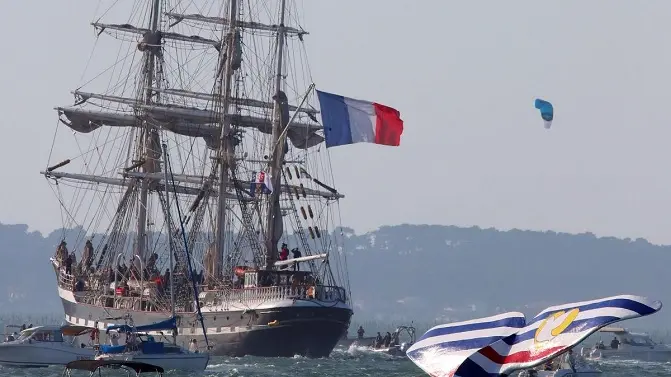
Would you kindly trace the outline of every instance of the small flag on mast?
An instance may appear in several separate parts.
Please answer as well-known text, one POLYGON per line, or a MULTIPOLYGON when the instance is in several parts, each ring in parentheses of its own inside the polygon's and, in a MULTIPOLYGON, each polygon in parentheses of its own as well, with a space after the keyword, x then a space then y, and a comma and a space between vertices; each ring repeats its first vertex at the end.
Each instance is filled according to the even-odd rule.
POLYGON ((270 175, 264 171, 260 171, 257 176, 256 172, 253 173, 253 179, 250 184, 250 191, 253 197, 261 193, 266 194, 271 194, 273 191, 270 175))

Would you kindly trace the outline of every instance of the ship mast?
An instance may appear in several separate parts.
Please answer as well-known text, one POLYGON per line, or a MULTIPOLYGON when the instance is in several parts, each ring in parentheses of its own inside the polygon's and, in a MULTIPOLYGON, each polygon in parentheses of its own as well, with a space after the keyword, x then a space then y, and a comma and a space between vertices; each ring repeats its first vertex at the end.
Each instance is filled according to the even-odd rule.
POLYGON ((271 269, 276 259, 277 253, 277 245, 282 233, 282 218, 279 200, 282 169, 282 165, 285 151, 285 142, 279 142, 283 127, 281 114, 282 112, 279 94, 282 88, 282 82, 283 60, 285 37, 285 24, 286 0, 281 0, 280 21, 277 30, 277 63, 276 67, 274 117, 272 132, 271 146, 273 153, 271 157, 270 168, 271 182, 274 189, 269 198, 266 217, 266 269, 271 269))
MULTIPOLYGON (((168 230, 169 250, 169 263, 170 279, 169 283, 170 293, 170 305, 172 318, 176 317, 175 309, 174 282, 175 273, 174 269, 173 256, 174 251, 173 240, 171 233, 171 223, 170 204, 169 197, 170 195, 168 181, 169 183, 169 165, 167 144, 162 144, 163 152, 163 157, 165 181, 165 190, 166 222, 168 230)), ((176 344, 176 335, 173 330, 173 344, 176 344)))
MULTIPOLYGON (((139 202, 137 225, 137 236, 135 253, 142 261, 146 260, 145 256, 147 243, 146 224, 147 226, 147 211, 148 195, 150 188, 151 179, 147 175, 142 181, 139 202)), ((142 166, 143 173, 154 173, 159 171, 157 164, 160 151, 160 146, 159 137, 157 131, 152 127, 145 125, 144 129, 145 137, 142 155, 145 160, 142 166)), ((145 88, 149 88, 153 87, 153 82, 155 78, 156 52, 160 50, 160 40, 158 46, 151 45, 147 46, 145 51, 146 65, 143 72, 144 78, 143 83, 145 88)), ((152 36, 157 35, 160 10, 161 0, 153 0, 151 17, 150 22, 150 31, 152 36)), ((145 89, 145 94, 144 103, 148 105, 152 103, 152 91, 149 89, 145 89)), ((150 37, 149 41, 155 40, 150 37)))
POLYGON ((236 51, 235 37, 237 26, 238 0, 231 0, 229 28, 226 45, 227 49, 222 49, 220 56, 225 58, 223 73, 220 79, 221 81, 220 89, 221 123, 219 139, 220 143, 218 154, 218 176, 219 180, 215 246, 214 263, 214 269, 213 274, 218 278, 222 276, 223 259, 225 246, 226 196, 226 189, 229 184, 228 173, 231 162, 231 144, 230 140, 231 124, 230 118, 228 114, 231 95, 231 82, 234 71, 232 64, 236 51))

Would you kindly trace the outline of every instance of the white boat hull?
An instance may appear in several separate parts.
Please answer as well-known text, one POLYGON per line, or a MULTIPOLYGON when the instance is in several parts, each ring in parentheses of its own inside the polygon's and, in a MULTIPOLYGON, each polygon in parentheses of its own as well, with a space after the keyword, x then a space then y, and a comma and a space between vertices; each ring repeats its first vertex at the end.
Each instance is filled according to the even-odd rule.
POLYGON ((12 342, 0 343, 0 365, 16 367, 47 367, 51 365, 65 365, 70 362, 78 360, 90 360, 94 359, 95 351, 89 348, 81 348, 61 342, 26 342, 14 341, 12 342))
POLYGON ((609 349, 594 349, 584 350, 583 357, 591 359, 615 359, 634 360, 652 362, 671 362, 671 351, 668 347, 660 348, 631 347, 633 348, 617 349, 618 350, 609 349))
POLYGON ((103 360, 111 360, 134 361, 141 362, 153 365, 159 366, 166 370, 204 371, 209 361, 209 354, 205 353, 189 353, 177 354, 173 353, 167 354, 153 354, 131 353, 123 353, 121 354, 106 354, 96 357, 96 359, 103 360))

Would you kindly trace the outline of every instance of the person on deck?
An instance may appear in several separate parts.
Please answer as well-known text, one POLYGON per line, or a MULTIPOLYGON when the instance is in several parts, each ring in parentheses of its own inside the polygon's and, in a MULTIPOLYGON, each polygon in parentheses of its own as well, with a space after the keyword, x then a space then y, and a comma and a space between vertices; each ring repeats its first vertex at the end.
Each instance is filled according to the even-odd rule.
POLYGON ((365 331, 361 325, 357 331, 358 339, 363 339, 365 331))
POLYGON ((76 255, 74 251, 74 250, 70 253, 71 263, 71 268, 74 267, 76 271, 77 265, 77 260, 76 255))
POLYGON ((280 255, 280 260, 282 260, 283 261, 288 259, 289 251, 288 247, 286 243, 283 243, 281 248, 280 255))
MULTIPOLYGON (((296 259, 301 257, 302 255, 299 249, 297 248, 295 248, 291 250, 293 259, 296 259)), ((295 262, 293 266, 293 270, 296 271, 300 271, 300 262, 295 262)))
MULTIPOLYGON (((283 243, 280 251, 279 256, 280 261, 285 261, 288 259, 289 251, 289 250, 286 243, 283 243)), ((282 266, 281 269, 284 269, 288 266, 282 266)))
POLYGON ((65 268, 66 274, 71 275, 72 271, 72 258, 71 254, 68 254, 65 259, 65 268))
POLYGON ((171 275, 170 269, 166 269, 165 272, 163 279, 162 279, 165 285, 168 286, 169 286, 171 275))
POLYGON ((80 269, 83 274, 87 274, 90 270, 93 260, 93 246, 91 240, 87 240, 84 249, 81 262, 80 263, 80 269))
POLYGON ((58 247, 57 246, 56 257, 57 261, 60 263, 61 267, 62 267, 69 253, 67 248, 65 240, 62 240, 58 247))
POLYGON ((384 348, 385 347, 389 347, 389 346, 391 339, 391 334, 388 332, 387 332, 383 339, 384 348))
POLYGON ((91 341, 92 345, 98 345, 99 343, 99 335, 98 322, 97 320, 94 324, 94 327, 90 334, 91 341))
POLYGON ((619 341, 616 336, 615 336, 611 342, 611 348, 614 349, 618 349, 619 347, 620 342, 619 341))
POLYGON ((382 344, 382 340, 383 340, 381 335, 380 332, 377 332, 377 334, 376 338, 374 342, 374 348, 380 348, 380 347, 382 344))

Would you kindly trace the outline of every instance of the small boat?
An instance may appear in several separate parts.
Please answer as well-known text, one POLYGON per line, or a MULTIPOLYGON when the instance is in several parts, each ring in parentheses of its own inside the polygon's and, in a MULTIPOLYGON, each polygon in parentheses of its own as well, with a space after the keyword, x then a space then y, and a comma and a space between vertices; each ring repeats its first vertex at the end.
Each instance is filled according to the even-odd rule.
POLYGON ((654 342, 647 333, 633 333, 623 328, 615 327, 604 327, 599 333, 612 333, 614 337, 608 345, 605 345, 603 341, 598 341, 594 347, 583 347, 581 350, 581 356, 589 359, 614 358, 633 360, 657 362, 667 362, 671 361, 671 346, 654 342))
POLYGON ((374 352, 385 353, 394 356, 405 356, 408 349, 414 344, 416 339, 415 334, 415 328, 411 326, 399 326, 391 336, 390 342, 388 346, 376 344, 375 339, 369 349, 374 352), (402 343, 401 338, 405 339, 402 343))
POLYGON ((151 332, 157 332, 176 329, 176 316, 168 320, 153 324, 134 327, 131 318, 127 318, 129 324, 108 326, 107 333, 116 332, 126 334, 126 343, 121 345, 101 345, 95 360, 102 360, 133 361, 155 365, 167 370, 204 371, 209 361, 209 354, 205 352, 200 352, 196 349, 188 350, 173 343, 156 341, 152 335, 146 333, 151 332))
POLYGON ((63 374, 63 376, 71 377, 71 370, 81 370, 90 372, 90 377, 92 377, 98 372, 99 377, 101 374, 101 369, 109 368, 110 369, 122 369, 126 371, 128 376, 131 376, 131 372, 134 372, 135 376, 138 377, 143 373, 150 373, 154 372, 158 377, 162 377, 164 372, 163 368, 159 366, 133 361, 103 360, 77 360, 67 364, 63 374))
POLYGON ((67 325, 65 326, 38 326, 22 330, 17 339, 7 341, 0 344, 0 365, 6 366, 30 368, 47 367, 51 365, 65 365, 72 361, 80 360, 93 359, 95 355, 95 350, 84 343, 77 343, 77 337, 94 330, 83 326, 67 325))

